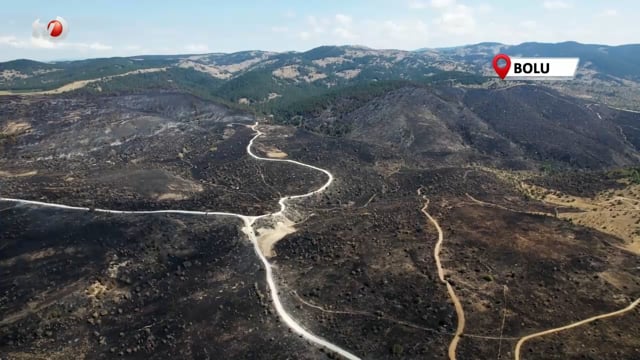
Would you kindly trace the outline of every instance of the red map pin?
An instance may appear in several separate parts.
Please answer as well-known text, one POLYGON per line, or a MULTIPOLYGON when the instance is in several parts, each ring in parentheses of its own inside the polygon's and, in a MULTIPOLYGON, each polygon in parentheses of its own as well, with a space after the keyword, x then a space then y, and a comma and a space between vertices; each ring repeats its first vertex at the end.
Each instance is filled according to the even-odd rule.
POLYGON ((511 65, 511 61, 509 56, 505 54, 497 54, 493 59, 493 67, 498 76, 502 79, 504 79, 508 73, 511 65), (499 60, 505 60, 506 64, 504 67, 499 67, 498 64, 499 60))

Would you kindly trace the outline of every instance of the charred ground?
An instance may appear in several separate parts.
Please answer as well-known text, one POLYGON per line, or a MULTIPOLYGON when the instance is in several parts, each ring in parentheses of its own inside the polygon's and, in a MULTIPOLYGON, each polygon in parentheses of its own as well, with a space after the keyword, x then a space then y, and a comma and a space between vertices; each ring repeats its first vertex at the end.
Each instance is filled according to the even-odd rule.
MULTIPOLYGON (((420 211, 424 201, 418 190, 430 200, 429 210, 444 230, 443 262, 447 277, 462 300, 468 323, 458 349, 458 359, 512 357, 516 338, 624 307, 640 295, 640 265, 637 255, 621 249, 624 240, 556 217, 557 206, 531 197, 521 190, 522 182, 588 197, 607 189, 625 188, 628 179, 611 169, 638 165, 638 152, 627 124, 638 116, 527 85, 498 90, 409 87, 397 89, 351 107, 330 106, 317 113, 304 115, 300 128, 270 125, 255 146, 260 154, 275 153, 329 170, 336 180, 322 195, 290 203, 303 217, 297 231, 278 242, 272 260, 285 306, 303 326, 367 359, 416 358, 444 358, 456 325, 456 312, 437 276, 433 253, 438 234, 420 211), (349 131, 338 137, 311 131, 338 125, 349 131), (336 113, 335 108, 350 108, 348 113, 336 113)), ((64 349, 72 337, 84 339, 90 355, 136 357, 161 354, 197 358, 221 354, 244 358, 322 358, 328 355, 289 334, 272 311, 258 261, 232 219, 141 216, 134 218, 34 209, 3 204, 2 217, 2 318, 2 352, 11 355, 64 349), (97 281, 107 286, 106 295, 126 288, 132 296, 121 303, 106 299, 96 304, 78 297, 97 281), (107 275, 114 253, 124 262, 115 279, 107 275), (48 312, 60 303, 66 312, 52 320, 48 312), (12 283, 21 272, 27 286, 12 283), (75 293, 60 291, 78 283, 75 293), (22 310, 35 301, 27 316, 22 310), (242 341, 237 334, 251 331, 242 341), (66 263, 72 271, 59 272, 66 263)), ((230 123, 251 124, 255 119, 186 95, 156 93, 131 96, 63 98, 2 98, 2 124, 29 122, 3 143, 1 195, 121 209, 173 208, 223 210, 257 214, 276 209, 279 195, 307 192, 325 181, 317 173, 287 164, 265 164, 246 157, 245 148, 252 135, 251 129, 230 123), (108 137, 99 144, 82 144, 108 129, 130 129, 122 139, 108 137), (176 193, 185 198, 158 200, 159 194, 176 193), (60 157, 79 147, 85 155, 60 157)), ((576 357, 637 359, 636 312, 524 344, 524 359, 576 357)))
POLYGON ((145 95, 98 97, 78 97, 32 98, 0 97, 2 124, 6 137, 2 143, 0 185, 5 193, 17 198, 65 203, 71 205, 117 209, 164 209, 171 208, 226 211, 257 215, 277 209, 281 193, 292 194, 301 193, 322 183, 323 179, 311 170, 275 163, 267 166, 246 157, 246 146, 255 133, 247 127, 257 121, 254 117, 207 102, 186 94, 168 93, 154 93, 145 95), (291 170, 298 174, 298 178, 288 176, 291 170))

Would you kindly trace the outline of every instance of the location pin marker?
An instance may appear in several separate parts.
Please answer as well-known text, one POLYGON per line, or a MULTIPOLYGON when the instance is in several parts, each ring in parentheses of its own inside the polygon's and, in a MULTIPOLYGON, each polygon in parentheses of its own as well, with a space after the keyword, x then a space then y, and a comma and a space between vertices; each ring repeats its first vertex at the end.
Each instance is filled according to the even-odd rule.
POLYGON ((493 67, 495 71, 500 78, 504 80, 508 73, 511 65, 511 61, 509 56, 504 54, 497 54, 493 59, 493 67), (498 64, 499 60, 504 60, 507 64, 503 67, 499 67, 498 64))

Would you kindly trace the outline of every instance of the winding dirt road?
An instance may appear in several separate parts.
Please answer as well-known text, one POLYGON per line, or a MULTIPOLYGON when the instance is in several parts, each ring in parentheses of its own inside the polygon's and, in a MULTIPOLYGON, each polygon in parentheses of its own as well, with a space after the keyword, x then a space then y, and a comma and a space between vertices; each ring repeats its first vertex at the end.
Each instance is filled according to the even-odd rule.
POLYGON ((349 360, 361 360, 358 356, 304 329, 284 308, 281 301, 278 288, 273 276, 272 266, 262 252, 256 235, 255 222, 259 219, 269 217, 285 217, 286 202, 291 199, 298 199, 308 197, 322 192, 331 185, 334 179, 333 175, 327 170, 300 162, 287 159, 276 159, 259 157, 252 152, 251 148, 255 140, 263 134, 258 128, 257 122, 250 128, 257 133, 250 141, 246 148, 248 155, 258 160, 264 161, 285 162, 313 169, 328 175, 328 180, 322 187, 305 194, 289 196, 285 196, 279 199, 280 208, 278 212, 255 216, 250 216, 226 212, 204 211, 174 210, 134 211, 102 209, 92 209, 85 207, 79 207, 19 199, 0 197, 0 201, 11 202, 21 204, 80 211, 94 211, 99 213, 118 214, 178 214, 212 216, 227 216, 240 218, 243 222, 242 231, 254 245, 254 250, 264 265, 266 274, 266 279, 274 306, 278 314, 285 324, 293 331, 314 344, 325 348, 349 360))
POLYGON ((622 309, 609 313, 599 315, 595 316, 579 321, 560 327, 547 330, 532 334, 521 338, 517 343, 515 349, 515 360, 521 360, 520 354, 522 345, 527 341, 531 339, 547 335, 566 330, 586 324, 594 321, 600 319, 621 315, 634 309, 640 302, 640 298, 638 298, 628 306, 622 309))
MULTIPOLYGON (((440 281, 446 285, 449 296, 453 303, 456 311, 457 319, 457 327, 453 338, 448 349, 448 356, 450 360, 456 360, 456 352, 457 346, 464 331, 465 323, 464 311, 461 303, 450 283, 446 280, 440 257, 440 252, 442 248, 444 238, 442 230, 439 224, 427 211, 429 200, 424 196, 425 203, 421 210, 423 213, 434 226, 438 233, 438 240, 434 248, 434 256, 440 281)), ((417 191, 420 195, 420 190, 417 191)))

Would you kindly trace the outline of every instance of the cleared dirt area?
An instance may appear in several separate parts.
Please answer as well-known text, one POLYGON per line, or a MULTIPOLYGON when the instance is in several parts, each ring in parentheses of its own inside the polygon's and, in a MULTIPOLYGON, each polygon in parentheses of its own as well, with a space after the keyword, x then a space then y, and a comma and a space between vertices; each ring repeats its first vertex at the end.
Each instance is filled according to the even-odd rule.
POLYGON ((542 187, 523 183, 522 187, 531 197, 562 208, 557 210, 558 218, 569 219, 576 224, 586 226, 610 234, 625 240, 624 248, 640 256, 640 185, 630 185, 622 189, 603 191, 592 197, 583 197, 567 194, 560 191, 546 189, 542 187))
POLYGON ((283 79, 294 79, 300 76, 300 72, 298 70, 298 66, 296 65, 290 65, 274 70, 272 73, 275 77, 283 79))
POLYGON ((188 60, 182 60, 178 66, 181 68, 190 68, 210 75, 215 78, 224 79, 228 79, 233 75, 230 73, 225 71, 214 65, 209 65, 203 64, 188 60))
POLYGON ((296 230, 292 221, 282 216, 272 227, 262 227, 257 230, 257 239, 263 254, 268 258, 276 255, 273 249, 275 244, 284 237, 295 232, 296 230))
POLYGON ((274 148, 271 149, 267 151, 267 156, 271 158, 286 158, 287 156, 288 155, 284 152, 278 149, 274 148))
POLYGON ((2 130, 2 134, 11 136, 14 135, 18 135, 23 133, 31 129, 31 125, 29 123, 22 121, 11 121, 6 124, 2 130))

